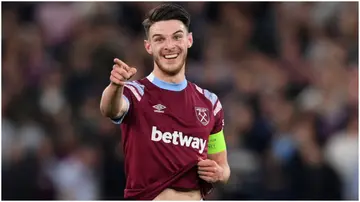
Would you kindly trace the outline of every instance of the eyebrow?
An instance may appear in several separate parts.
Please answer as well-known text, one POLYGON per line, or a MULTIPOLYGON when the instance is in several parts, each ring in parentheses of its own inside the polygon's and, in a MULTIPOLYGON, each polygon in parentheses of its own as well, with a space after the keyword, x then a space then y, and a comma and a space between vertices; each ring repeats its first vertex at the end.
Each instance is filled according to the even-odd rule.
MULTIPOLYGON (((181 32, 181 33, 185 33, 184 32, 183 30, 179 30, 175 32, 171 35, 174 35, 181 32)), ((155 34, 151 37, 153 38, 157 36, 164 36, 161 34, 155 34)))

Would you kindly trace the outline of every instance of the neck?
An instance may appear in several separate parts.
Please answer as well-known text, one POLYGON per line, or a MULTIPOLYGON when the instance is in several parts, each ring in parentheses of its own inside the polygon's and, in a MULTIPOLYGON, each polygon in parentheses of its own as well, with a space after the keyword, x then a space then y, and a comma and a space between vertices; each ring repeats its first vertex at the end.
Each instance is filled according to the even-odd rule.
POLYGON ((161 80, 166 82, 171 83, 177 84, 183 82, 185 79, 185 67, 184 69, 185 63, 184 65, 179 72, 175 75, 170 75, 166 74, 158 68, 156 64, 154 64, 154 68, 155 67, 152 73, 155 77, 161 80))

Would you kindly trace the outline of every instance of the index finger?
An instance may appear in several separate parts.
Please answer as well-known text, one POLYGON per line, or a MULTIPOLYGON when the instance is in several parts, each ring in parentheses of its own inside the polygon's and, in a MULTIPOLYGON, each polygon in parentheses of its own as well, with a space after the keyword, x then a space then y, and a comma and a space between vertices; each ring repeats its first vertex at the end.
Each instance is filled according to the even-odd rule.
POLYGON ((125 63, 119 59, 117 58, 115 58, 114 61, 116 64, 122 67, 127 71, 131 70, 130 69, 130 67, 125 63))
POLYGON ((198 166, 213 166, 214 164, 215 163, 211 160, 208 159, 204 160, 198 162, 198 166))

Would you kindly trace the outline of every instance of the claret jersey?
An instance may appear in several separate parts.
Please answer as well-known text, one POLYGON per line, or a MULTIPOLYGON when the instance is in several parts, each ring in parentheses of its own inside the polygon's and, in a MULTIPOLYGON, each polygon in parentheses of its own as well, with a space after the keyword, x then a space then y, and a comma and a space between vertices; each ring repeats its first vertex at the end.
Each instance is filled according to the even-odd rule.
POLYGON ((122 132, 122 143, 125 159, 125 170, 127 178, 125 193, 125 198, 144 200, 152 200, 166 188, 197 189, 201 189, 203 196, 210 190, 212 186, 199 178, 197 172, 197 163, 199 158, 206 159, 208 149, 207 147, 210 134, 215 134, 223 129, 223 112, 221 104, 217 96, 209 91, 201 88, 194 84, 186 80, 178 84, 172 84, 162 81, 150 74, 149 76, 140 80, 127 82, 125 86, 123 95, 125 99, 130 105, 127 111, 121 118, 112 121, 120 125, 122 132))

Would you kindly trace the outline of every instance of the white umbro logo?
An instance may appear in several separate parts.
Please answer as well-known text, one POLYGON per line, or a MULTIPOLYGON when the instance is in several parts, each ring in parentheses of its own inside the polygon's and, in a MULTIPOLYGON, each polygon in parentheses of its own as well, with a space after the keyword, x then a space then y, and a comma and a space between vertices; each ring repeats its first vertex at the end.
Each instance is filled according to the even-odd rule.
POLYGON ((154 112, 163 113, 165 112, 163 111, 166 107, 165 106, 161 104, 156 104, 158 105, 154 105, 153 108, 155 109, 154 112))

